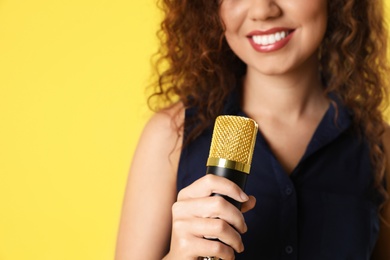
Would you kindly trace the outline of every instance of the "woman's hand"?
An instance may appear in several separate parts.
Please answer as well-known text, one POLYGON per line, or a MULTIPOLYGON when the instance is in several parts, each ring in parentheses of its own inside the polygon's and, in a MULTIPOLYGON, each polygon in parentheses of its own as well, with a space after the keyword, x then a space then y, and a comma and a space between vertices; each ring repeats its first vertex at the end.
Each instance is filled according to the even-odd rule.
POLYGON ((253 208, 255 204, 255 199, 253 196, 249 197, 234 183, 225 178, 217 176, 211 174, 207 174, 189 186, 180 191, 177 201, 172 208, 172 218, 173 216, 172 228, 171 247, 166 259, 196 259, 200 256, 215 256, 225 260, 234 259, 234 251, 241 252, 245 249, 241 239, 241 234, 245 233, 247 229, 242 213, 253 208), (210 196, 214 193, 224 195, 242 203, 242 212, 222 197, 220 196, 210 196))

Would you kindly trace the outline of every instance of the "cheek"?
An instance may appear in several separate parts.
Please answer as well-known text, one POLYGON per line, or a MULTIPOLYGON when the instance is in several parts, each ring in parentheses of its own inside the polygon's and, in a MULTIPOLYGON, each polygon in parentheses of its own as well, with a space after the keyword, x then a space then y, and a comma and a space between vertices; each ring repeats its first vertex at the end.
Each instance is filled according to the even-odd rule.
POLYGON ((295 1, 287 1, 284 3, 284 7, 286 14, 290 14, 304 23, 311 22, 316 23, 321 20, 325 20, 326 25, 327 13, 327 0, 309 0, 311 1, 303 0, 297 0, 295 1))
POLYGON ((297 14, 300 12, 301 22, 304 27, 308 29, 304 30, 305 39, 310 40, 317 42, 321 42, 324 36, 326 30, 328 17, 327 14, 327 5, 325 0, 311 0, 313 1, 304 2, 306 3, 301 5, 301 10, 296 10, 297 14))
POLYGON ((222 21, 225 26, 226 31, 238 31, 245 19, 246 9, 245 5, 239 1, 231 0, 224 0, 220 8, 220 17, 222 21))
POLYGON ((321 38, 321 42, 325 34, 327 27, 327 23, 328 19, 326 11, 323 11, 323 10, 319 12, 318 13, 314 18, 313 16, 313 23, 316 27, 317 28, 313 28, 314 33, 316 33, 317 34, 317 38, 321 38))
POLYGON ((303 9, 302 11, 306 18, 316 24, 321 28, 326 26, 327 22, 327 2, 324 0, 312 0, 314 1, 309 1, 305 4, 303 9))

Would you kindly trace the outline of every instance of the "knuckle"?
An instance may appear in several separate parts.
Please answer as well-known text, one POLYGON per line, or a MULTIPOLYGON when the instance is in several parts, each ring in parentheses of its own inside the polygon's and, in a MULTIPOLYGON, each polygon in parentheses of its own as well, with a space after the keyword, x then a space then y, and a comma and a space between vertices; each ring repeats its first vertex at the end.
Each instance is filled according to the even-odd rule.
POLYGON ((185 222, 180 220, 175 220, 174 222, 173 220, 172 226, 172 230, 176 231, 174 232, 177 233, 179 232, 177 231, 181 231, 185 230, 185 222))
POLYGON ((186 192, 186 189, 188 188, 184 188, 182 189, 178 192, 177 199, 179 201, 185 196, 186 192))
POLYGON ((225 247, 221 242, 217 242, 213 244, 210 248, 210 251, 211 249, 213 255, 221 255, 224 250, 224 246, 225 247))
POLYGON ((231 260, 235 259, 235 253, 233 248, 229 247, 227 250, 227 255, 226 259, 233 259, 231 260))
POLYGON ((224 208, 226 204, 226 200, 221 196, 217 195, 212 197, 213 203, 212 207, 215 209, 219 210, 224 208))
POLYGON ((228 224, 223 220, 220 220, 216 221, 216 222, 214 226, 214 231, 218 233, 224 233, 228 228, 228 224))
POLYGON ((172 210, 172 215, 173 217, 178 216, 181 208, 181 203, 177 202, 176 202, 172 205, 171 212, 172 210))
POLYGON ((177 243, 179 248, 183 250, 185 250, 189 248, 189 244, 190 244, 188 240, 185 238, 180 238, 179 240, 178 238, 178 243, 177 243))
POLYGON ((218 256, 225 260, 235 259, 235 255, 234 250, 233 248, 224 244, 220 242, 215 242, 209 247, 210 253, 210 255, 218 256))
POLYGON ((230 180, 226 186, 228 188, 229 192, 235 193, 239 194, 241 191, 241 190, 238 185, 231 181, 230 180))
POLYGON ((213 184, 214 180, 214 175, 212 174, 206 174, 204 177, 204 181, 206 186, 211 186, 213 184))

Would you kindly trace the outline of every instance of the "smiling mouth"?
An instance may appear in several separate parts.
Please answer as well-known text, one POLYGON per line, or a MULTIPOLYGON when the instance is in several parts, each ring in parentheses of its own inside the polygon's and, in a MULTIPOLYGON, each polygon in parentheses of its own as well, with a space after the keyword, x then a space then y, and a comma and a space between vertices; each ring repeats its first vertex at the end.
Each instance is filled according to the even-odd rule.
POLYGON ((262 35, 252 35, 253 42, 258 45, 266 46, 267 45, 271 45, 283 40, 284 39, 290 34, 294 31, 292 30, 286 30, 284 31, 280 31, 275 33, 262 35))

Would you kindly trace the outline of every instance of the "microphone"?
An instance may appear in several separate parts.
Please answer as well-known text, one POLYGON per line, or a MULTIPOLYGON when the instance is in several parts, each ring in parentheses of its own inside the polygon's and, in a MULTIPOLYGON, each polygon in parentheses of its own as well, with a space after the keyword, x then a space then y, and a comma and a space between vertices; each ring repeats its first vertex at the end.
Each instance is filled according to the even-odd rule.
MULTIPOLYGON (((213 131, 209 155, 206 166, 207 166, 206 174, 212 174, 226 178, 232 181, 244 190, 250 170, 258 127, 257 123, 253 120, 249 118, 238 116, 225 115, 217 117, 213 131)), ((229 197, 218 194, 211 194, 223 197, 239 209, 241 209, 241 203, 229 197)))

